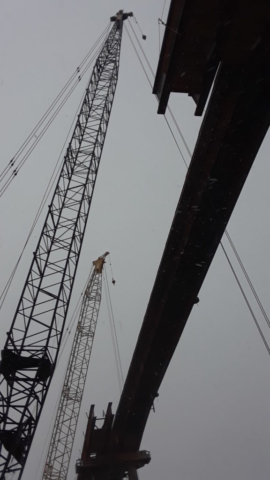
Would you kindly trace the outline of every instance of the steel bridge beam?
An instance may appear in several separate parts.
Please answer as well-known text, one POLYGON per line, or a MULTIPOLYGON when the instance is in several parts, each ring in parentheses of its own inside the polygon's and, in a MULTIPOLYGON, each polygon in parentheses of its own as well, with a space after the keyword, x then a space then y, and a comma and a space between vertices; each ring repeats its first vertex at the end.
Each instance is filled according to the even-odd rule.
POLYGON ((116 414, 113 429, 119 440, 119 448, 129 451, 139 449, 148 416, 164 376, 184 329, 225 229, 270 123, 270 71, 269 64, 258 63, 256 59, 244 68, 238 69, 234 67, 222 64, 217 75, 209 103, 178 204, 154 285, 127 377, 116 414))
MULTIPOLYGON (((198 300, 199 292, 215 254, 223 234, 270 123, 270 77, 268 12, 270 8, 267 2, 245 1, 233 2, 218 0, 207 0, 203 3, 199 0, 172 0, 154 88, 160 102, 159 113, 165 112, 170 92, 185 92, 192 96, 197 104, 196 114, 201 114, 212 86, 212 92, 181 195, 177 207, 126 380, 110 433, 111 442, 106 443, 106 453, 115 455, 138 452, 150 410, 193 307, 198 300)), ((87 438, 85 451, 88 460, 91 452, 98 451, 90 434, 87 438)), ((121 480, 124 476, 112 476, 106 471, 99 479, 121 480)))
MULTIPOLYGON (((137 466, 134 460, 140 452, 140 445, 149 414, 162 381, 194 305, 198 302, 198 295, 225 229, 270 122, 270 92, 268 87, 270 79, 270 70, 264 74, 263 81, 258 81, 263 73, 254 67, 249 78, 247 70, 235 76, 235 70, 222 66, 218 75, 177 207, 134 353, 115 417, 108 430, 104 421, 102 442, 100 432, 94 437, 93 410, 88 424, 82 461, 77 464, 77 472, 82 480, 91 478, 91 473, 96 466, 99 454, 108 455, 100 459, 103 464, 98 476, 99 480, 122 480, 123 474, 129 471, 127 463, 124 471, 115 471, 119 457, 128 454, 132 461, 130 466, 132 475, 137 466), (103 467, 109 457, 112 470, 103 467), (96 453, 96 460, 89 459, 92 453, 96 453)), ((106 416, 112 420, 111 405, 106 416)), ((147 451, 145 459, 150 460, 150 455, 147 451)))

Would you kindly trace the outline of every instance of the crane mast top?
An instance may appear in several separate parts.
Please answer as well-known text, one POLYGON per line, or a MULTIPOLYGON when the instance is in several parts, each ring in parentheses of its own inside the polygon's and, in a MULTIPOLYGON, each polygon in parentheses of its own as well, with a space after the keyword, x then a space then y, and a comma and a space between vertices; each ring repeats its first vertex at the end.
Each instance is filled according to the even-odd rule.
POLYGON ((128 18, 129 17, 133 17, 133 12, 131 12, 127 13, 122 10, 119 10, 119 12, 117 12, 117 14, 111 17, 110 18, 111 22, 117 22, 117 25, 120 26, 122 22, 128 18))
POLYGON ((105 261, 106 256, 109 255, 109 252, 105 252, 105 254, 104 254, 96 260, 94 262, 93 260, 94 271, 97 273, 101 274, 102 272, 105 261))

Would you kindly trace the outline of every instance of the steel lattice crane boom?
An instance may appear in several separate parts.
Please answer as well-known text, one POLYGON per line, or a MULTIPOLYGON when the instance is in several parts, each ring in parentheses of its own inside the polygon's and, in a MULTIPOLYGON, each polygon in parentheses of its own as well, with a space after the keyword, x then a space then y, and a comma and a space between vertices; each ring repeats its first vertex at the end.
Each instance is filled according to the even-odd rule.
POLYGON ((54 370, 56 363, 83 241, 88 216, 103 148, 118 77, 123 21, 129 15, 120 11, 116 16, 111 18, 113 25, 95 64, 85 95, 72 137, 65 156, 63 165, 30 268, 4 348, 1 353, 0 378, 0 480, 6 479, 8 473, 13 473, 16 479, 21 477, 54 370))
POLYGON ((43 480, 66 480, 68 471, 81 403, 90 359, 99 312, 101 299, 102 281, 102 271, 108 251, 103 256, 99 257, 93 264, 93 270, 84 293, 77 326, 69 359, 52 434, 43 475, 43 480))

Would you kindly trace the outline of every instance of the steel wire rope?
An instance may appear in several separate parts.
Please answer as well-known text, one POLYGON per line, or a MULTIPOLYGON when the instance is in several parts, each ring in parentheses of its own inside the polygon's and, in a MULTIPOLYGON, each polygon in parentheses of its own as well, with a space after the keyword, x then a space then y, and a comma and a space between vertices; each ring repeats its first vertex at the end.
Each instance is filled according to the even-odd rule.
POLYGON ((168 0, 164 0, 163 9, 162 10, 161 17, 159 18, 163 19, 163 16, 165 8, 167 1, 168 0))
POLYGON ((109 287, 108 279, 107 274, 106 267, 104 268, 108 294, 111 311, 112 319, 112 323, 115 337, 116 343, 117 353, 119 361, 119 365, 122 383, 122 387, 124 383, 124 378, 122 365, 120 352, 118 338, 117 334, 115 321, 112 304, 110 292, 109 287))
MULTIPOLYGON (((65 140, 57 161, 56 166, 55 166, 43 196, 36 215, 33 222, 21 253, 9 278, 0 296, 0 300, 3 300, 0 304, 0 309, 1 309, 7 294, 15 273, 17 269, 22 256, 29 241, 35 227, 39 219, 49 195, 56 180, 61 168, 63 163, 62 154, 69 136, 71 130, 76 120, 77 114, 80 108, 81 104, 80 104, 76 112, 68 133, 65 140), (57 171, 56 170, 57 166, 62 158, 62 161, 57 171)), ((83 93, 82 100, 84 96, 83 93)))
MULTIPOLYGON (((159 41, 159 52, 160 54, 161 46, 161 24, 158 18, 158 25, 159 41)), ((163 20, 163 16, 165 8, 165 6, 167 2, 167 0, 164 0, 163 6, 161 14, 160 19, 163 20)))
POLYGON ((138 26, 139 29, 143 37, 143 35, 144 35, 142 30, 138 22, 136 17, 135 16, 134 14, 133 17, 132 17, 134 21, 138 26))
POLYGON ((270 347, 267 341, 265 336, 262 331, 257 319, 251 306, 243 289, 240 282, 226 251, 223 244, 220 242, 221 247, 228 262, 239 288, 244 298, 252 317, 256 325, 258 331, 264 344, 269 355, 270 355, 270 347))
POLYGON ((107 287, 105 281, 105 274, 103 274, 104 281, 105 285, 105 297, 107 308, 109 320, 109 322, 111 334, 112 343, 114 355, 116 368, 117 373, 118 383, 120 392, 121 394, 122 387, 121 382, 121 378, 120 374, 118 361, 116 349, 115 341, 113 333, 111 318, 109 304, 107 291, 107 287))
MULTIPOLYGON (((262 309, 262 312, 266 318, 267 324, 268 322, 270 327, 270 321, 262 305, 253 285, 243 264, 234 244, 227 230, 224 231, 232 248, 236 256, 244 274, 251 288, 256 299, 260 305, 262 309)), ((168 108, 171 114, 171 116, 176 127, 187 150, 190 157, 191 159, 192 154, 187 144, 176 120, 169 106, 168 107, 168 108)), ((131 27, 134 34, 146 61, 150 70, 154 77, 154 72, 148 59, 146 55, 135 31, 129 19, 128 19, 131 27)))
MULTIPOLYGON (((232 240, 226 229, 225 231, 226 235, 237 260, 257 303, 269 328, 270 326, 270 321, 261 302, 257 293, 247 272, 232 240)), ((242 287, 239 279, 230 261, 225 248, 221 239, 220 244, 231 269, 232 272, 236 279, 244 299, 255 323, 261 337, 266 348, 269 354, 270 348, 264 335, 260 327, 257 319, 250 305, 242 287)), ((140 58, 137 50, 126 27, 125 27, 133 47, 149 83, 152 89, 152 84, 147 73, 143 63, 140 58)), ((153 70, 145 54, 137 36, 130 22, 129 23, 132 29, 135 37, 143 53, 152 74, 154 75, 153 70)), ((192 155, 191 152, 178 125, 177 129, 191 158, 192 155)), ((167 120, 166 120, 172 134, 175 142, 178 147, 178 144, 169 125, 167 120)), ((182 158, 187 168, 188 168, 187 164, 185 160, 179 147, 178 149, 181 153, 182 158)), ((171 111, 171 115, 177 128, 177 122, 171 111)))
MULTIPOLYGON (((32 225, 23 248, 8 280, 0 296, 0 310, 2 307, 14 277, 23 254, 32 234, 37 223, 40 217, 42 211, 44 207, 55 182, 60 171, 64 160, 63 159, 57 171, 56 170, 57 166, 62 158, 62 154, 64 149, 70 133, 73 127, 77 117, 78 112, 81 107, 85 93, 84 91, 79 106, 76 112, 67 135, 52 174, 40 204, 36 215, 32 225)), ((84 75, 96 56, 97 56, 103 45, 99 49, 94 55, 85 68, 86 69, 83 74, 84 75)))
MULTIPOLYGON (((171 106, 168 106, 168 110, 173 121, 181 138, 186 149, 190 157, 192 156, 192 153, 188 146, 188 145, 180 128, 170 107, 171 106)), ((153 76, 154 78, 155 76, 155 75, 152 67, 146 55, 142 46, 134 29, 129 19, 128 18, 129 23, 134 35, 146 61, 149 68, 153 76)))
MULTIPOLYGON (((160 33, 161 28, 161 24, 159 20, 158 19, 158 24, 159 40, 159 51, 160 53, 161 45, 161 31, 160 33)), ((161 14, 160 19, 163 20, 163 16, 165 8, 167 1, 168 0, 164 0, 163 6, 161 14)))
POLYGON ((71 316, 70 320, 63 335, 62 341, 62 345, 60 348, 59 357, 58 355, 57 366, 59 363, 65 348, 67 341, 76 321, 78 314, 82 304, 84 294, 87 286, 91 278, 93 271, 93 264, 89 275, 84 285, 83 289, 71 316))
POLYGON ((112 276, 112 280, 114 280, 114 278, 112 266, 111 260, 111 256, 109 253, 109 263, 112 276))
POLYGON ((0 198, 4 194, 7 189, 29 157, 32 152, 40 141, 56 117, 72 94, 76 87, 83 77, 98 54, 101 50, 103 46, 103 43, 97 52, 94 53, 92 57, 86 65, 84 69, 80 73, 80 75, 75 82, 61 102, 51 117, 40 132, 38 136, 36 136, 34 143, 30 147, 23 157, 19 162, 17 167, 13 171, 0 190, 0 198))
MULTIPOLYGON (((128 35, 133 47, 137 57, 140 63, 145 74, 149 84, 152 90, 152 84, 150 79, 148 75, 141 59, 134 43, 127 28, 125 24, 124 25, 125 29, 128 35)), ((164 118, 167 125, 175 142, 177 148, 187 168, 187 164, 184 157, 180 147, 173 132, 166 116, 165 114, 164 117, 164 118)))
POLYGON ((105 287, 105 297, 107 308, 109 320, 109 322, 111 334, 112 343, 114 355, 116 368, 118 381, 120 393, 121 393, 122 389, 122 379, 120 371, 119 362, 114 334, 112 323, 111 313, 108 295, 108 287, 106 281, 105 273, 103 270, 103 275, 105 287))
MULTIPOLYGON (((0 183, 4 179, 7 174, 9 169, 14 166, 15 163, 20 154, 22 153, 33 138, 36 137, 36 133, 40 127, 44 122, 67 89, 74 79, 75 77, 80 71, 82 67, 89 57, 91 53, 92 53, 96 46, 104 35, 104 31, 103 33, 88 53, 75 72, 63 88, 54 101, 46 112, 36 126, 29 135, 23 144, 9 163, 0 176, 0 183)), ((10 178, 15 177, 18 172, 16 167, 12 173, 10 178)), ((3 188, 9 185, 11 181, 6 181, 3 188)), ((39 136, 39 140, 35 142, 35 147, 39 142, 43 135, 39 136)), ((105 34, 108 28, 108 26, 105 30, 105 34)), ((30 154, 33 150, 31 148, 30 154)))
POLYGON ((262 313, 269 328, 270 326, 270 320, 264 308, 253 284, 244 265, 238 252, 233 241, 230 236, 228 231, 226 230, 225 229, 225 234, 236 257, 246 279, 250 287, 262 313))
POLYGON ((51 112, 62 96, 68 88, 77 75, 79 74, 81 69, 95 49, 98 44, 106 34, 110 26, 110 23, 104 30, 81 62, 76 69, 64 86, 58 94, 44 114, 18 150, 10 161, 4 169, 0 175, 0 183, 6 175, 8 170, 12 168, 22 151, 24 151, 26 147, 34 136, 41 125, 51 112))
POLYGON ((115 362, 117 373, 119 387, 120 393, 121 393, 123 385, 122 381, 122 377, 121 375, 119 358, 115 336, 113 326, 112 314, 110 306, 109 297, 108 285, 106 282, 105 271, 103 276, 105 283, 105 296, 108 313, 111 335, 112 342, 115 360, 115 362))
MULTIPOLYGON (((262 310, 262 312, 267 322, 270 327, 270 321, 263 307, 254 287, 242 262, 240 257, 232 240, 226 229, 225 233, 238 261, 245 276, 251 288, 256 299, 262 310)), ((169 106, 168 106, 171 116, 181 138, 191 158, 192 154, 175 118, 169 106)), ((142 52, 149 68, 154 77, 154 72, 148 59, 146 55, 135 31, 129 19, 128 20, 132 30, 142 52)), ((138 21, 136 22, 139 27, 138 21)), ((148 76, 148 80, 150 84, 150 82, 148 76)))
POLYGON ((67 100, 68 100, 78 84, 80 80, 79 79, 76 83, 67 94, 51 118, 45 126, 34 143, 30 148, 28 151, 21 160, 20 159, 19 165, 13 172, 0 190, 0 197, 2 197, 5 192, 20 170, 27 160, 34 149, 46 132, 51 124, 58 114, 62 109, 67 100))
POLYGON ((73 92, 80 81, 79 78, 73 86, 72 86, 70 90, 66 95, 48 122, 45 126, 41 131, 39 135, 34 142, 27 152, 20 161, 18 165, 0 190, 0 198, 1 198, 22 167, 25 163, 34 149, 46 132, 58 114, 62 109, 65 104, 70 97, 73 92))

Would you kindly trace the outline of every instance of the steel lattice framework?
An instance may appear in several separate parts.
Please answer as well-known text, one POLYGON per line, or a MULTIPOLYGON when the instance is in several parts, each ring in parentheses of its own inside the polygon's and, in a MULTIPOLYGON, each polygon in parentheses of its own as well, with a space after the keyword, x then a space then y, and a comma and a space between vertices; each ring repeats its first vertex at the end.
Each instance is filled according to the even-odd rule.
POLYGON ((61 395, 46 461, 43 477, 44 480, 66 480, 68 472, 69 465, 77 424, 89 363, 95 334, 101 300, 102 280, 102 269, 107 252, 94 263, 94 268, 90 276, 83 298, 77 326, 62 390, 61 395))
POLYGON ((123 21, 123 15, 112 17, 114 22, 111 30, 98 57, 91 76, 71 140, 69 144, 60 175, 47 215, 15 315, 2 354, 0 392, 0 439, 1 443, 0 462, 0 479, 6 479, 8 473, 14 473, 16 478, 21 478, 22 473, 52 377, 57 358, 74 281, 103 148, 118 77, 119 63, 123 21))

